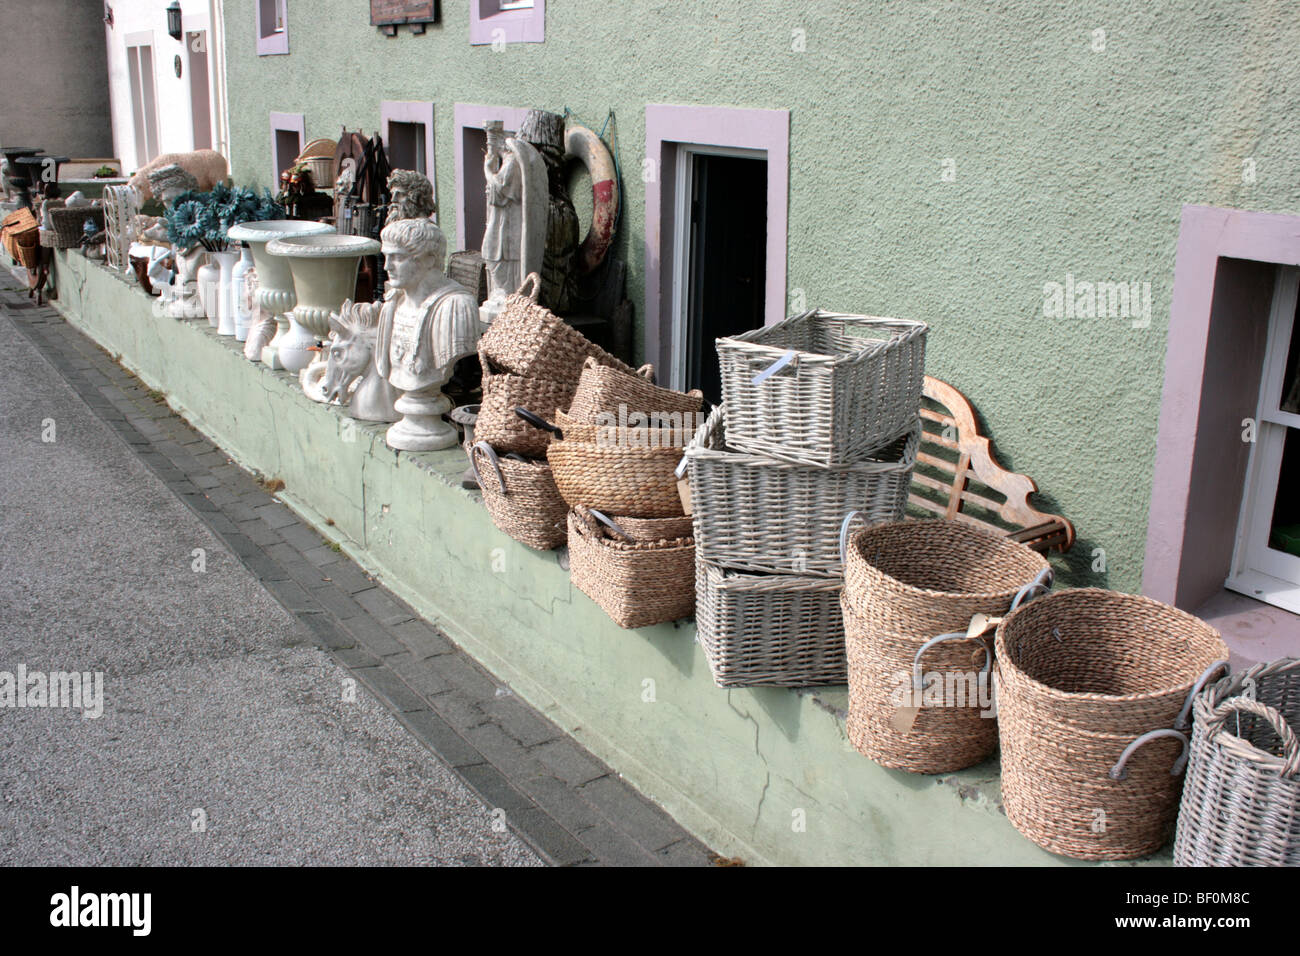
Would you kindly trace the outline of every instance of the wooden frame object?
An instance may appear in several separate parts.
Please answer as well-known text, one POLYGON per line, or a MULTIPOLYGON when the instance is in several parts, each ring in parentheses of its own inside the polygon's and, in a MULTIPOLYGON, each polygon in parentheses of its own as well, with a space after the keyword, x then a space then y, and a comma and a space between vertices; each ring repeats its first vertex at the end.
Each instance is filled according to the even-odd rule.
POLYGON ((388 36, 396 36, 399 26, 407 25, 413 34, 424 34, 427 24, 441 22, 441 0, 370 0, 370 24, 378 27, 388 36))
POLYGON ((1037 491, 1036 482, 1031 477, 1006 470, 995 460, 989 439, 981 435, 972 405, 959 390, 947 383, 926 375, 922 392, 929 403, 921 409, 922 423, 931 426, 924 431, 908 504, 940 517, 965 521, 1005 535, 1043 553, 1053 548, 1064 553, 1074 544, 1075 532, 1072 523, 1060 515, 1042 513, 1029 505, 1029 497, 1037 491), (973 481, 1005 497, 1001 503, 971 487, 973 481), (922 474, 922 465, 933 474, 922 474), (927 493, 917 493, 918 486, 927 493))

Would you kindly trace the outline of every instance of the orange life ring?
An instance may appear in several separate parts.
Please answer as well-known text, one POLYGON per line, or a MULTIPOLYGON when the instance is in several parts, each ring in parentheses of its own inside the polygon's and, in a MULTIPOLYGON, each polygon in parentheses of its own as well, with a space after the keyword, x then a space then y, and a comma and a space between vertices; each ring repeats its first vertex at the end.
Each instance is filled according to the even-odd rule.
POLYGON ((590 226, 577 254, 578 269, 581 274, 590 273, 603 261, 612 243, 618 218, 619 198, 617 174, 612 155, 596 133, 580 124, 567 127, 565 138, 566 158, 581 161, 589 172, 592 182, 593 211, 590 226))

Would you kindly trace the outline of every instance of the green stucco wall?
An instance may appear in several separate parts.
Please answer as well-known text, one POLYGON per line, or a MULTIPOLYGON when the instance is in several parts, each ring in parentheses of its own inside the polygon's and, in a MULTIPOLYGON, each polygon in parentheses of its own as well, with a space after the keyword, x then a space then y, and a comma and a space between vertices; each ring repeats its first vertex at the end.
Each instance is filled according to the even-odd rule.
POLYGON ((254 50, 254 0, 226 0, 233 174, 241 182, 266 182, 270 165, 268 111, 302 112, 309 137, 337 135, 340 127, 377 129, 382 99, 434 101, 438 191, 445 230, 455 236, 453 103, 568 109, 590 125, 616 112, 627 207, 617 251, 630 263, 629 293, 643 321, 644 191, 640 176, 646 103, 783 108, 791 115, 788 288, 803 291, 809 306, 922 319, 932 324, 928 370, 964 390, 983 416, 1004 464, 1038 479, 1040 508, 1074 519, 1080 540, 1062 565, 1064 582, 1139 589, 1180 209, 1193 202, 1289 213, 1300 211, 1300 140, 1292 95, 1300 82, 1300 22, 1278 2, 1082 3, 880 3, 731 0, 605 3, 594 0, 558 0, 548 6, 545 44, 471 47, 466 1, 444 0, 442 25, 388 39, 368 23, 367 5, 353 0, 289 0, 290 55, 257 58, 254 50), (1044 318, 1043 285, 1075 280, 1151 283, 1151 325, 1136 329, 1125 319, 1044 318), (1105 549, 1105 572, 1092 571, 1096 548, 1105 549))

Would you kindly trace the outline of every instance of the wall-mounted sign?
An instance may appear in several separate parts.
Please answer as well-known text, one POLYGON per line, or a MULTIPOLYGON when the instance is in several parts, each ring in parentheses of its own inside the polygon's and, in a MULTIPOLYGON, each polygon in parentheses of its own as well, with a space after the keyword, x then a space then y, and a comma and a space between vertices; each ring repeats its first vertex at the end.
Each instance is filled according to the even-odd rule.
POLYGON ((440 22, 440 0, 370 0, 370 21, 372 25, 379 26, 388 36, 395 36, 400 25, 408 25, 413 33, 420 34, 424 33, 426 24, 440 22))

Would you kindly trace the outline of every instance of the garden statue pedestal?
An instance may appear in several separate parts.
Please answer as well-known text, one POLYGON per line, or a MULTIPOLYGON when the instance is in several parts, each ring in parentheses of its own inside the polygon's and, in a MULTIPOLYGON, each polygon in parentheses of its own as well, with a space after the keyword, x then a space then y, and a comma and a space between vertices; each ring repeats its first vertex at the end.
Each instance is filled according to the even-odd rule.
POLYGON ((321 235, 335 232, 332 226, 322 223, 292 220, 268 220, 243 223, 229 228, 228 235, 231 240, 248 243, 258 275, 258 305, 275 318, 277 329, 275 336, 262 350, 261 362, 274 369, 284 368, 278 357, 278 342, 289 330, 289 320, 286 314, 296 303, 293 281, 287 258, 270 255, 266 251, 267 244, 274 240, 294 236, 321 235))
POLYGON ((386 298, 381 309, 376 344, 375 360, 377 372, 403 393, 393 407, 403 418, 388 429, 385 439, 390 448, 411 451, 428 451, 448 448, 458 444, 457 428, 442 420, 442 415, 451 409, 451 401, 441 393, 458 359, 475 353, 482 330, 475 296, 442 273, 447 244, 441 230, 430 219, 403 219, 387 224, 380 235, 388 277, 386 298))
POLYGON ((315 356, 316 343, 327 338, 330 331, 329 318, 354 296, 359 265, 363 256, 374 255, 380 251, 380 244, 374 240, 353 235, 322 234, 280 238, 267 243, 266 250, 268 256, 288 260, 297 302, 290 315, 290 329, 279 343, 279 360, 286 370, 298 372, 307 367, 315 356))

